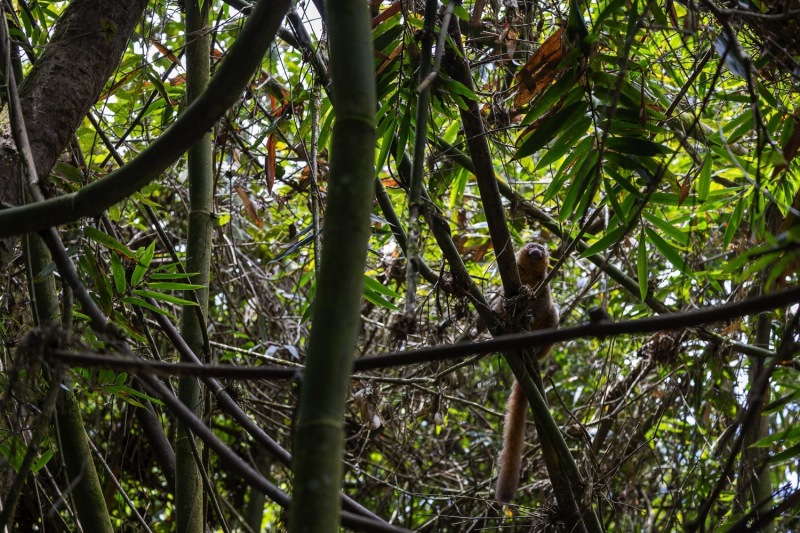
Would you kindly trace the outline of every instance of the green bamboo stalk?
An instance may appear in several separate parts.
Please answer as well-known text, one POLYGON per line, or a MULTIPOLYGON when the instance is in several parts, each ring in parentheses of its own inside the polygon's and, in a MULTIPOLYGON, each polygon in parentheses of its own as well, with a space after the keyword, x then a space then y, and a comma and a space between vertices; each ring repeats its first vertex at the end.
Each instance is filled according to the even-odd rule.
MULTIPOLYGON (((430 86, 420 91, 417 99, 415 139, 411 180, 409 184, 409 198, 408 233, 406 255, 407 260, 406 281, 407 288, 404 311, 408 328, 413 325, 416 312, 416 291, 420 259, 419 247, 420 233, 420 217, 422 213, 422 193, 425 151, 427 144, 427 124, 430 101, 430 86)), ((438 0, 426 0, 424 24, 421 38, 420 57, 418 76, 420 86, 431 71, 432 53, 438 0)))
MULTIPOLYGON (((102 489, 89 446, 78 401, 70 391, 63 391, 56 403, 55 417, 58 433, 58 446, 71 488, 71 494, 77 515, 83 530, 101 533, 112 533, 113 529, 111 523, 102 489)), ((54 276, 51 274, 40 280, 30 279, 29 284, 31 288, 33 311, 40 326, 54 326, 58 325, 59 309, 54 276)), ((28 277, 35 278, 51 261, 50 253, 41 238, 36 235, 28 235, 25 240, 26 258, 29 266, 28 277)), ((50 381, 49 387, 60 387, 59 383, 50 381)))
MULTIPOLYGON (((584 528, 590 532, 602 531, 602 526, 591 504, 582 497, 581 490, 584 484, 576 463, 550 412, 544 397, 544 388, 539 377, 538 364, 533 360, 528 368, 520 353, 512 351, 503 354, 524 391, 535 417, 537 432, 541 440, 544 458, 555 494, 568 526, 575 528, 584 528)), ((477 102, 470 101, 466 109, 461 109, 461 117, 484 211, 486 216, 492 241, 497 252, 497 261, 506 297, 514 296, 519 292, 520 281, 499 189, 487 143, 485 129, 477 102)), ((456 24, 451 33, 460 54, 451 53, 451 60, 448 64, 451 77, 473 90, 473 82, 461 43, 461 34, 456 24)))
MULTIPOLYGON (((769 388, 767 387, 758 407, 752 423, 744 428, 744 436, 737 480, 737 494, 736 503, 742 513, 754 509, 757 517, 766 513, 773 507, 772 484, 767 451, 763 448, 752 447, 755 443, 769 435, 769 415, 763 415, 764 406, 769 402, 769 388)), ((756 318, 754 331, 755 345, 764 348, 769 348, 771 329, 773 318, 769 313, 763 313, 756 318)), ((757 385, 758 376, 763 372, 765 360, 753 358, 749 362, 749 380, 751 389, 757 385)), ((774 525, 770 523, 764 525, 761 530, 768 533, 774 532, 774 525)))
POLYGON ((330 0, 327 5, 327 23, 331 63, 332 95, 336 116, 332 138, 330 183, 323 240, 322 259, 304 379, 302 386, 294 446, 294 490, 289 519, 289 531, 318 533, 338 531, 340 498, 338 494, 342 478, 343 417, 359 323, 359 313, 370 224, 369 218, 373 195, 376 97, 368 5, 360 0, 330 0))
MULTIPOLYGON (((185 306, 182 313, 181 334, 194 353, 203 353, 205 324, 203 318, 208 314, 208 288, 211 256, 213 192, 213 169, 211 135, 207 132, 188 151, 188 166, 190 206, 187 246, 186 271, 195 273, 191 282, 205 287, 194 292, 201 312, 195 306, 185 306)), ((202 480, 193 448, 199 444, 183 424, 178 424, 176 439, 176 485, 175 489, 177 524, 177 531, 184 533, 202 533, 204 529, 203 494, 202 480)), ((210 36, 208 24, 210 2, 201 0, 187 0, 186 7, 187 105, 193 103, 206 87, 210 77, 210 36)), ((197 416, 201 415, 201 384, 196 378, 183 377, 179 380, 178 396, 197 416)))

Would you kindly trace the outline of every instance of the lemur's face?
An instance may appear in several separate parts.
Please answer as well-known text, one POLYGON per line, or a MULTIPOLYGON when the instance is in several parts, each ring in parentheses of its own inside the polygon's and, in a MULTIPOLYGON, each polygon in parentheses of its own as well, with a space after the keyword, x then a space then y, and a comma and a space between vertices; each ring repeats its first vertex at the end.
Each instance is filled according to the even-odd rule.
POLYGON ((527 243, 519 252, 530 260, 535 262, 546 261, 549 259, 549 255, 548 251, 546 247, 540 244, 536 243, 527 243))

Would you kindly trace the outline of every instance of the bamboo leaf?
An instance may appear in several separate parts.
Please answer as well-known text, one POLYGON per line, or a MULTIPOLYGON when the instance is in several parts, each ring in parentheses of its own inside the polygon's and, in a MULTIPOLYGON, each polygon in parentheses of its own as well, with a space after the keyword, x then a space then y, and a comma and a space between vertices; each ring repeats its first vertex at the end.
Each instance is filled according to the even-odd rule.
POLYGON ((674 266, 683 274, 692 277, 692 273, 678 251, 654 231, 649 228, 645 228, 647 235, 658 251, 674 266))
POLYGON ((144 308, 168 317, 174 320, 178 319, 173 314, 166 310, 153 305, 146 301, 140 298, 132 296, 128 296, 121 298, 121 301, 128 304, 144 308))
POLYGON ((121 253, 132 260, 137 260, 136 254, 127 247, 112 237, 91 226, 84 227, 84 232, 88 238, 110 249, 121 253))
POLYGON ((616 244, 622 237, 625 231, 625 226, 618 226, 604 235, 603 237, 599 239, 583 252, 580 256, 582 258, 586 258, 601 252, 616 244))
POLYGON ((646 242, 644 231, 642 231, 639 238, 637 262, 637 274, 641 300, 645 302, 648 292, 648 272, 646 242))
POLYGON ((545 167, 558 160, 569 151, 575 149, 574 145, 577 139, 587 132, 592 123, 592 118, 585 116, 580 118, 564 132, 558 138, 551 149, 547 151, 537 164, 535 169, 538 170, 545 167))
POLYGON ((176 282, 151 282, 146 286, 150 289, 157 290, 179 290, 183 291, 188 290, 202 289, 206 287, 200 284, 196 284, 176 282))
POLYGON ((524 139, 513 157, 514 160, 518 160, 528 156, 534 153, 543 147, 549 142, 573 120, 574 120, 586 113, 586 103, 579 101, 559 111, 552 116, 543 120, 543 122, 530 134, 524 139))
POLYGON ((712 161, 710 155, 707 155, 704 162, 698 177, 696 188, 696 193, 700 201, 703 202, 707 201, 710 189, 711 181, 711 171, 712 161))
POLYGON ((379 294, 393 298, 400 298, 401 295, 389 288, 368 276, 364 274, 364 282, 365 288, 379 294))
POLYGON ((189 306, 195 306, 199 305, 195 302, 167 294, 143 289, 138 289, 131 291, 136 295, 147 298, 148 297, 157 300, 178 305, 189 306))
POLYGON ((377 293, 371 290, 365 288, 363 293, 365 299, 372 303, 381 307, 389 309, 395 311, 400 311, 400 309, 396 306, 385 299, 377 293))
POLYGON ((118 255, 113 253, 112 252, 110 264, 116 290, 118 294, 123 294, 126 292, 127 286, 126 276, 124 267, 118 255))
POLYGON ((670 148, 663 144, 656 143, 642 138, 626 136, 624 137, 608 137, 606 145, 607 149, 616 151, 621 153, 639 156, 651 157, 661 154, 668 154, 672 152, 670 148))
POLYGON ((570 169, 578 170, 588 156, 591 148, 594 144, 594 139, 591 137, 586 137, 580 142, 560 166, 558 171, 545 192, 543 201, 548 203, 560 191, 564 184, 574 173, 570 173, 570 169))

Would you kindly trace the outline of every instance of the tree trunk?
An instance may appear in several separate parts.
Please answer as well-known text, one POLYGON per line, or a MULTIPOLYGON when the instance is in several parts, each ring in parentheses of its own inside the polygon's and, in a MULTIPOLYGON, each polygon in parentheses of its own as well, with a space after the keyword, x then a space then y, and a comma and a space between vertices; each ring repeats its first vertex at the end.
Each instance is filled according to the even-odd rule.
MULTIPOLYGON (((143 13, 147 0, 108 1, 104 0, 73 0, 65 10, 56 24, 52 38, 20 87, 20 99, 37 172, 44 182, 55 161, 99 95, 104 85, 116 67, 135 25, 143 13)), ((21 188, 18 153, 5 114, 0 123, 0 188, 0 202, 12 205, 24 204, 26 194, 21 188)), ((1 239, 0 244, 0 269, 6 266, 13 248, 13 239, 1 239)))

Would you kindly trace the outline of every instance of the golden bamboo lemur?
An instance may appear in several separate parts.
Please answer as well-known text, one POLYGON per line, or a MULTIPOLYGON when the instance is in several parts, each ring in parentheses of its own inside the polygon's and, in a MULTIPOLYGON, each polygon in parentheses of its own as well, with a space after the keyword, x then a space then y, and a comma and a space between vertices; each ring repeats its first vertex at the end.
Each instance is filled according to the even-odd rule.
MULTIPOLYGON (((499 469, 496 491, 496 499, 500 502, 506 504, 510 502, 517 488, 520 476, 527 407, 527 400, 521 387, 515 379, 507 404, 504 425, 503 447, 498 459, 499 469)), ((518 251, 517 262, 521 282, 533 290, 546 278, 549 264, 549 251, 544 245, 529 243, 518 251)), ((538 296, 525 304, 526 312, 525 319, 530 321, 528 328, 531 331, 556 327, 559 322, 559 312, 552 300, 549 286, 544 286, 538 296)), ((553 348, 551 344, 540 348, 535 355, 539 359, 546 357, 553 348)))

